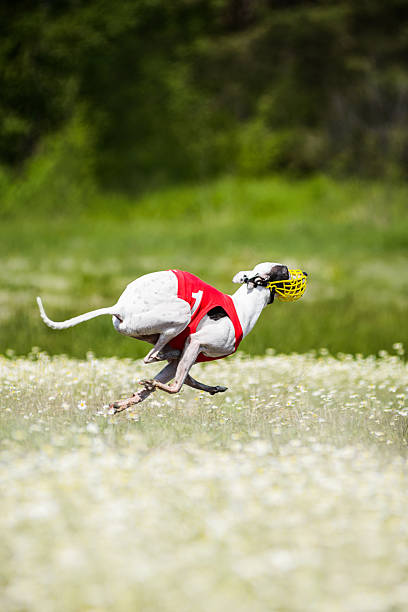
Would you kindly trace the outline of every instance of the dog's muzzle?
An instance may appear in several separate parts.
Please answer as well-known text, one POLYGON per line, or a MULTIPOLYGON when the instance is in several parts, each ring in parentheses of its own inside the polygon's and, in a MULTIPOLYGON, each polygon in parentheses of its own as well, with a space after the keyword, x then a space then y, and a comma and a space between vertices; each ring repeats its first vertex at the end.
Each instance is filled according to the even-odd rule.
POLYGON ((301 298, 306 290, 307 280, 307 273, 296 269, 289 270, 289 280, 271 281, 265 286, 270 289, 272 297, 269 303, 272 303, 276 293, 276 295, 280 301, 287 302, 292 302, 301 298))

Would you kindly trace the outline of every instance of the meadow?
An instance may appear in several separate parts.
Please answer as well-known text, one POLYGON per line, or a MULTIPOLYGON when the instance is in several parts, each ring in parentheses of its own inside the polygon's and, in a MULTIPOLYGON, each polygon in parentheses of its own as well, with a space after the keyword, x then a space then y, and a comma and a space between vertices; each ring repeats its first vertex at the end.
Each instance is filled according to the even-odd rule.
POLYGON ((171 187, 130 198, 85 187, 59 171, 42 175, 34 159, 34 171, 2 186, 0 239, 0 471, 2 491, 1 521, 0 608, 8 612, 100 612, 212 610, 306 612, 403 612, 408 600, 407 456, 408 374, 403 347, 408 345, 407 189, 402 183, 339 181, 323 176, 295 180, 279 177, 253 179, 226 177, 206 183, 171 187), (137 391, 137 380, 153 375, 156 366, 145 366, 137 359, 147 353, 146 345, 115 333, 107 316, 63 332, 50 331, 40 319, 34 297, 41 294, 49 317, 57 320, 114 303, 126 284, 145 272, 179 267, 191 271, 226 292, 233 292, 232 275, 261 261, 278 261, 309 272, 308 291, 299 303, 270 305, 236 355, 223 361, 193 367, 198 379, 230 387, 227 393, 212 397, 187 388, 174 398, 159 391, 135 409, 115 417, 109 414, 108 403, 137 391))
POLYGON ((407 1, 281 2, 230 0, 123 0, 108 7, 104 0, 82 2, 2 2, 2 41, 0 47, 0 482, 0 612, 406 612, 408 608, 408 366, 404 347, 408 347, 407 27, 407 1), (237 353, 225 360, 194 366, 193 374, 206 383, 228 386, 228 392, 211 397, 187 387, 174 397, 157 391, 145 402, 114 417, 108 405, 139 390, 138 380, 152 377, 160 366, 142 364, 150 345, 117 334, 108 315, 56 333, 41 322, 35 298, 40 295, 50 319, 60 320, 115 303, 128 283, 148 272, 178 268, 190 271, 228 294, 237 290, 231 278, 265 260, 308 272, 308 289, 300 301, 269 305, 237 353))
POLYGON ((89 353, 85 361, 34 351, 25 358, 0 358, 0 471, 2 487, 0 590, 0 609, 10 612, 135 611, 220 611, 377 612, 406 610, 408 558, 408 474, 407 467, 408 371, 401 344, 395 346, 391 355, 383 351, 379 357, 330 356, 326 351, 287 355, 275 354, 250 358, 238 354, 224 361, 194 366, 197 377, 211 384, 224 383, 231 389, 224 395, 211 397, 186 388, 177 397, 158 392, 132 411, 113 418, 107 409, 110 401, 131 393, 152 368, 128 359, 98 358, 89 353))

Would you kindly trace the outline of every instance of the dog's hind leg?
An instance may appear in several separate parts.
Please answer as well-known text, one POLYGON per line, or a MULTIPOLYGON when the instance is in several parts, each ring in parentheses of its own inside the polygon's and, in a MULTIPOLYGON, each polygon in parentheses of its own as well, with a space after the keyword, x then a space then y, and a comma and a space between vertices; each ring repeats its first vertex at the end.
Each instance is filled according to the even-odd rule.
MULTIPOLYGON (((162 361, 166 361, 175 360, 180 359, 181 351, 177 349, 173 349, 171 346, 167 346, 161 349, 153 361, 155 362, 162 361)), ((154 345, 156 344, 159 336, 159 334, 155 334, 150 336, 137 336, 136 339, 144 341, 154 345)))
MULTIPOLYGON (((111 413, 116 414, 128 408, 145 400, 150 394, 156 390, 155 387, 145 387, 136 393, 134 393, 132 397, 114 402, 109 406, 111 413)), ((154 380, 158 381, 162 383, 166 383, 172 379, 176 371, 177 365, 175 361, 173 361, 168 364, 155 376, 154 380)))
POLYGON ((187 326, 191 319, 191 311, 188 303, 183 300, 177 298, 164 303, 161 303, 150 310, 136 315, 125 318, 122 325, 118 325, 118 331, 136 338, 144 337, 146 339, 156 336, 154 347, 152 348, 144 359, 144 363, 151 363, 157 360, 159 354, 171 340, 180 334, 187 326))
POLYGON ((144 363, 151 363, 158 360, 163 359, 177 359, 180 354, 179 351, 177 356, 173 351, 173 357, 161 357, 160 354, 168 355, 168 351, 164 352, 163 350, 168 343, 180 333, 181 333, 187 325, 184 324, 177 327, 171 328, 164 331, 160 334, 158 340, 154 346, 144 359, 144 363))
POLYGON ((154 362, 163 361, 169 361, 176 360, 180 359, 181 351, 177 349, 167 348, 165 346, 165 348, 159 351, 159 352, 154 360, 154 362))
POLYGON ((165 391, 168 393, 178 393, 180 390, 186 379, 190 369, 195 362, 201 350, 201 345, 199 341, 191 336, 189 336, 186 341, 180 361, 173 361, 168 365, 173 364, 177 367, 176 371, 174 381, 169 385, 162 382, 156 379, 150 380, 146 380, 141 382, 147 390, 156 387, 165 391))

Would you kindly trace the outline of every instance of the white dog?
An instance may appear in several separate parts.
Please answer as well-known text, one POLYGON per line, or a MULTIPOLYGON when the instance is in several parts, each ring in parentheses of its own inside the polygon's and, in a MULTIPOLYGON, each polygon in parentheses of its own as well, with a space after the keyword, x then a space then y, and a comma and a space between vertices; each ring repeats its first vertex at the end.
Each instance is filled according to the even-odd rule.
POLYGON ((43 321, 53 329, 65 329, 104 314, 111 315, 115 329, 122 334, 155 344, 144 360, 145 364, 166 359, 170 362, 152 380, 140 382, 145 387, 130 398, 118 401, 111 405, 112 412, 116 413, 142 401, 158 388, 170 393, 178 393, 184 384, 213 394, 227 390, 224 386, 208 386, 195 380, 188 373, 194 363, 222 358, 235 352, 241 340, 252 330, 264 307, 273 302, 275 289, 266 288, 269 282, 289 279, 288 267, 278 263, 265 262, 257 265, 253 270, 242 271, 234 276, 233 282, 243 284, 231 297, 222 293, 191 274, 177 270, 162 271, 144 275, 129 284, 114 306, 95 310, 62 322, 54 322, 47 317, 40 298, 37 299, 43 321))

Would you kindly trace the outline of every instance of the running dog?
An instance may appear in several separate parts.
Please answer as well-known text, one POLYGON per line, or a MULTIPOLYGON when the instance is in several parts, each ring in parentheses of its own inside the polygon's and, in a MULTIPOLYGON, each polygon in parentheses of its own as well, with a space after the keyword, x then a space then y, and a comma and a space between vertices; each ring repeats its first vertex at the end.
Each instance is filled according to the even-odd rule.
POLYGON ((111 315, 115 329, 121 334, 151 343, 153 347, 144 359, 145 364, 167 359, 168 363, 153 379, 141 381, 143 388, 131 397, 111 403, 111 413, 116 413, 142 401, 157 389, 172 393, 178 393, 184 384, 212 394, 227 391, 225 386, 208 386, 192 378, 189 372, 194 363, 221 359, 235 352, 240 342, 253 328, 263 309, 274 301, 275 289, 268 288, 269 282, 289 280, 288 266, 277 263, 265 262, 257 265, 251 270, 237 272, 232 281, 242 285, 232 296, 224 294, 192 274, 178 270, 161 271, 143 275, 129 284, 114 306, 95 310, 62 322, 55 322, 47 317, 39 296, 37 300, 42 320, 50 327, 57 330, 68 328, 101 315, 111 315))

